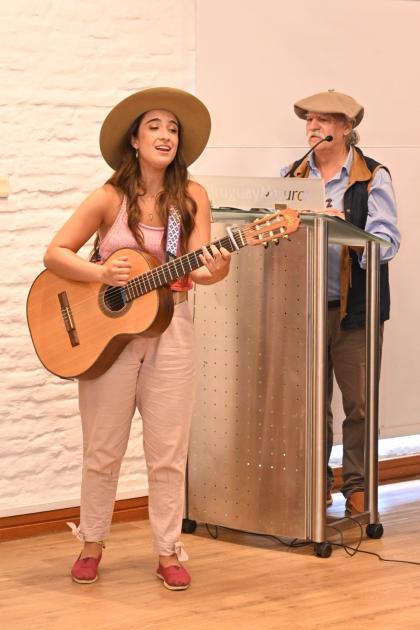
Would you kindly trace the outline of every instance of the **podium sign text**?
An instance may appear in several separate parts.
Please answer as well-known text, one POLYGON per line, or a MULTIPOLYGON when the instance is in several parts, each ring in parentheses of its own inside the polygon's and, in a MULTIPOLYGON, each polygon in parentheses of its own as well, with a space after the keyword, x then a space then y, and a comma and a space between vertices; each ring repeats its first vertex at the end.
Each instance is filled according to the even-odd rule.
POLYGON ((199 176, 194 178, 205 187, 209 195, 212 208, 226 208, 239 209, 247 211, 258 208, 274 209, 275 204, 284 204, 289 207, 300 210, 325 208, 324 187, 322 179, 294 178, 277 178, 213 176, 199 176))

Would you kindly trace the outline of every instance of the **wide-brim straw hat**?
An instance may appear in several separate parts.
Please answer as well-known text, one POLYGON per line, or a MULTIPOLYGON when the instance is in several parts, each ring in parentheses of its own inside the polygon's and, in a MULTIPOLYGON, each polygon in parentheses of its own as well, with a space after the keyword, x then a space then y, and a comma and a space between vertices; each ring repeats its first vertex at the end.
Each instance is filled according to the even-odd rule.
POLYGON ((211 126, 210 115, 205 105, 198 98, 187 92, 179 89, 167 87, 156 87, 143 90, 129 96, 116 105, 109 113, 103 123, 100 133, 100 150, 106 162, 115 170, 119 168, 129 136, 130 129, 137 118, 148 111, 158 109, 171 111, 177 117, 182 129, 182 150, 187 166, 194 162, 204 150, 210 134, 211 126))
POLYGON ((294 105, 294 111, 299 118, 305 119, 308 112, 312 112, 328 114, 343 114, 354 121, 354 128, 360 123, 364 115, 364 108, 352 97, 334 90, 315 94, 298 101, 294 105))

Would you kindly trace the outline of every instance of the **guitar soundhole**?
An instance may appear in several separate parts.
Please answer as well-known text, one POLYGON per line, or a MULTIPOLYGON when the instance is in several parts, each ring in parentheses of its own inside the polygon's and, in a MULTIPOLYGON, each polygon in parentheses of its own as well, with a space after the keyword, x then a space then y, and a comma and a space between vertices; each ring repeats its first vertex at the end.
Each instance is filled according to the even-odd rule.
POLYGON ((104 306, 110 311, 115 314, 116 314, 125 309, 126 305, 125 296, 125 291, 124 287, 116 287, 108 286, 104 292, 103 295, 104 306))

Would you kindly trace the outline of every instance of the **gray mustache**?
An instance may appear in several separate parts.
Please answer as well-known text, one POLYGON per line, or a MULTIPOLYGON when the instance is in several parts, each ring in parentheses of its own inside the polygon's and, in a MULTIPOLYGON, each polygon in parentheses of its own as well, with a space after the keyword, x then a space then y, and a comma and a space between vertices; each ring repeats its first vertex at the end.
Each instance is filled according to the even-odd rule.
POLYGON ((313 137, 321 139, 324 137, 321 132, 314 130, 315 131, 308 132, 307 135, 307 139, 308 141, 313 137))

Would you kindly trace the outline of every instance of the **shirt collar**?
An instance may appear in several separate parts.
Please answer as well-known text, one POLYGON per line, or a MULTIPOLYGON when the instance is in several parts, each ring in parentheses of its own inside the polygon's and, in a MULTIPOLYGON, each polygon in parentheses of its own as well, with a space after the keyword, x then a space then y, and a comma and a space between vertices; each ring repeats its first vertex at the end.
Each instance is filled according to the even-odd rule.
MULTIPOLYGON (((351 168, 353 161, 353 149, 351 146, 347 156, 347 157, 342 167, 340 172, 340 176, 344 173, 349 176, 351 168)), ((314 157, 314 153, 311 153, 308 159, 309 168, 314 175, 320 176, 319 171, 315 164, 314 157)))

